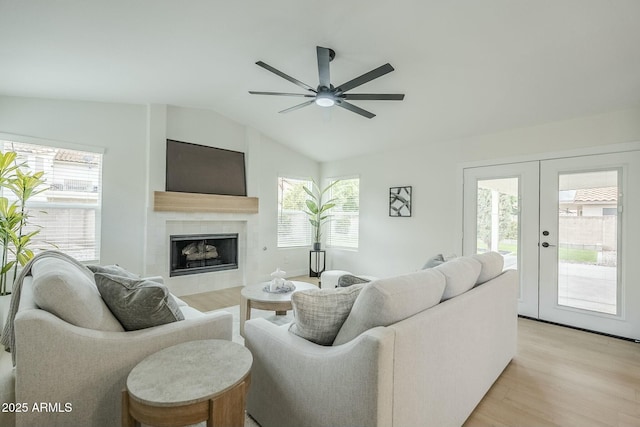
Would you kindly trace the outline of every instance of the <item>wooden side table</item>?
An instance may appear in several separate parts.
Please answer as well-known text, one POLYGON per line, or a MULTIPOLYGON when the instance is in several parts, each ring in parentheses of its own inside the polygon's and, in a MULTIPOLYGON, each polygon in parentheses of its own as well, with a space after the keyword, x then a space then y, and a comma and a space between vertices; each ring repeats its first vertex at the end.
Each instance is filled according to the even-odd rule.
POLYGON ((245 420, 245 397, 250 381, 250 369, 253 361, 251 353, 242 345, 224 340, 203 340, 184 343, 164 349, 145 358, 132 370, 127 379, 127 389, 123 391, 122 402, 122 427, 136 427, 142 423, 160 427, 181 426, 207 421, 207 426, 243 427, 245 420))

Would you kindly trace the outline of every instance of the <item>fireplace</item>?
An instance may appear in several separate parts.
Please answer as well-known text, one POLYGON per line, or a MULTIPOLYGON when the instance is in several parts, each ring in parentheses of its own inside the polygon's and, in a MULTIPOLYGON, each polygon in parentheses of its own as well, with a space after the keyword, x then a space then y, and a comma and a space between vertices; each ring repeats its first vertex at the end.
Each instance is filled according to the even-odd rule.
POLYGON ((238 269, 238 233, 234 234, 220 234, 174 235, 170 236, 170 277, 177 276, 210 272, 238 269))

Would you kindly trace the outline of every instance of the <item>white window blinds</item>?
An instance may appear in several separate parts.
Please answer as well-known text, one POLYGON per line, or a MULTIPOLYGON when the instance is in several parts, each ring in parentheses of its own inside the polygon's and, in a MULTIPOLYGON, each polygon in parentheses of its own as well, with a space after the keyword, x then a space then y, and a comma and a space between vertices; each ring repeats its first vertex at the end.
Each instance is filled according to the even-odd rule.
POLYGON ((308 217, 304 212, 306 208, 307 193, 303 189, 304 187, 311 188, 311 181, 284 177, 278 177, 278 213, 277 236, 277 247, 281 248, 307 246, 311 246, 311 226, 309 222, 308 217))
MULTIPOLYGON (((44 191, 32 197, 27 203, 29 215, 28 224, 22 234, 40 230, 33 238, 30 247, 35 252, 45 249, 56 249, 74 257, 81 261, 100 261, 100 229, 102 154, 8 141, 0 141, 0 147, 4 153, 11 151, 17 152, 16 164, 23 164, 24 170, 32 172, 44 171, 45 184, 40 187, 44 191)), ((2 188, 2 196, 7 198, 10 203, 18 198, 8 189, 2 188)))
MULTIPOLYGON (((332 220, 328 223, 329 227, 328 245, 331 247, 337 247, 353 249, 358 249, 359 231, 359 178, 351 178, 347 179, 340 179, 330 190, 330 199, 335 199, 336 206, 330 211, 332 220)), ((335 178, 331 183, 336 182, 335 178)))

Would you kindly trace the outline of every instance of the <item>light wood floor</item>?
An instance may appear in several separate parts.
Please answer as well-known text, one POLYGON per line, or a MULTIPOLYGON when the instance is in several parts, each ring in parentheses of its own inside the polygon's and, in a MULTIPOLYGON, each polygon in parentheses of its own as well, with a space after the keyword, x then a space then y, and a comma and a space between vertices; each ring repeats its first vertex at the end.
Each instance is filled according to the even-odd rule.
MULTIPOLYGON (((518 354, 506 369, 476 408, 464 425, 465 427, 486 426, 575 426, 579 427, 600 426, 626 427, 640 426, 640 344, 543 323, 527 319, 519 319, 519 335, 518 354)), ((238 304, 241 286, 225 290, 189 296, 181 298, 200 310, 206 311, 238 304)))
MULTIPOLYGON (((243 286, 239 286, 221 290, 183 296, 179 297, 191 306, 203 312, 224 308, 240 304, 240 293, 243 286)), ((318 279, 306 276, 291 277, 290 280, 308 282, 319 286, 318 279)))

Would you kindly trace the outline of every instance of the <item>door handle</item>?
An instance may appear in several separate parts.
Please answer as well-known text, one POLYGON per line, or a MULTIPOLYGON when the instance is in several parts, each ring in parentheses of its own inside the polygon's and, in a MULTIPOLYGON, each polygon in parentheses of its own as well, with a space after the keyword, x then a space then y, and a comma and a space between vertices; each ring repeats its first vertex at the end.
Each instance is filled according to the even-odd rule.
POLYGON ((556 245, 552 245, 547 242, 542 242, 541 246, 545 248, 550 247, 556 247, 556 245))

